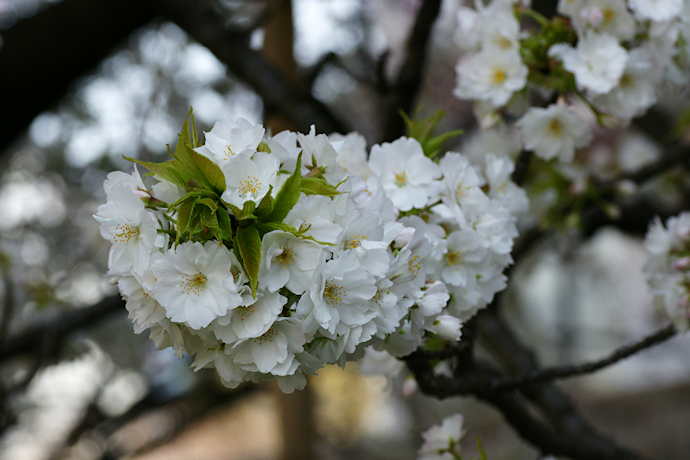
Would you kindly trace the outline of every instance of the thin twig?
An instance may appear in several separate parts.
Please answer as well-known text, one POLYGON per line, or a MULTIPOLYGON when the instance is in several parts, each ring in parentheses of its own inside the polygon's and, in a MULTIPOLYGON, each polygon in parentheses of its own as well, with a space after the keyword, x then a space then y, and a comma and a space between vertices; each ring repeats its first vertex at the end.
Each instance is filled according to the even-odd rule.
POLYGON ((550 367, 534 370, 519 376, 501 376, 488 384, 491 390, 500 391, 524 387, 536 383, 547 382, 579 376, 595 372, 616 363, 641 351, 650 348, 675 336, 677 332, 673 324, 669 325, 653 333, 634 343, 622 346, 603 358, 594 361, 573 365, 550 367))

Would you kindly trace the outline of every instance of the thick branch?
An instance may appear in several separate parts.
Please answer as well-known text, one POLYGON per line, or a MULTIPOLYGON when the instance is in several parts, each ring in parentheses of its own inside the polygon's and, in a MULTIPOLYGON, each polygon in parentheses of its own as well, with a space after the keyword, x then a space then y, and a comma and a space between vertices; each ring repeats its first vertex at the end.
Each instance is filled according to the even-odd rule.
POLYGON ((404 121, 397 111, 401 110, 406 113, 410 113, 422 82, 425 67, 426 51, 432 29, 440 10, 441 0, 424 0, 418 12, 410 35, 407 42, 407 54, 398 75, 397 79, 391 89, 390 97, 386 113, 386 122, 384 136, 384 140, 389 141, 393 140, 404 134, 405 128, 404 121))
POLYGON ((320 132, 348 132, 347 126, 340 120, 323 104, 315 99, 311 94, 300 89, 285 78, 259 53, 249 48, 246 34, 238 33, 225 29, 225 16, 214 8, 212 4, 205 0, 197 0, 191 6, 188 0, 150 0, 166 18, 175 23, 201 44, 205 46, 222 62, 227 66, 229 71, 252 87, 261 97, 265 105, 279 111, 294 123, 297 130, 307 132, 311 124, 315 124, 320 132))
POLYGON ((593 460, 631 460, 640 458, 636 454, 626 451, 604 437, 594 436, 589 431, 561 430, 558 426, 552 427, 535 417, 529 408, 529 404, 515 392, 497 392, 482 386, 483 383, 499 378, 499 374, 488 366, 478 363, 467 363, 459 369, 455 378, 434 374, 433 370, 423 353, 416 352, 406 358, 409 369, 413 372, 422 392, 440 398, 458 395, 457 390, 465 386, 474 387, 473 395, 490 404, 500 411, 506 420, 521 437, 535 446, 544 454, 561 455, 574 459, 593 460))
MULTIPOLYGON (((521 389, 521 393, 534 402, 558 431, 577 433, 584 439, 591 439, 595 442, 612 443, 581 417, 569 397, 553 385, 541 383, 521 389)), ((487 310, 478 314, 478 330, 493 352, 512 373, 523 373, 532 372, 540 368, 536 357, 515 337, 513 332, 494 310, 487 310)))
POLYGON ((489 403, 499 410, 508 423, 522 438, 527 440, 540 449, 542 453, 547 454, 585 460, 632 460, 642 458, 635 454, 622 449, 611 442, 601 439, 583 437, 568 433, 557 432, 547 425, 535 418, 530 412, 520 398, 513 394, 491 393, 485 393, 477 396, 481 399, 489 403))
POLYGON ((16 355, 37 349, 46 336, 51 336, 59 338, 77 329, 94 322, 109 314, 118 311, 124 312, 124 302, 118 294, 106 298, 93 306, 75 309, 69 312, 51 316, 46 318, 19 334, 8 338, 0 347, 0 361, 16 355))
POLYGON ((516 161, 515 165, 515 169, 511 177, 511 180, 518 185, 522 186, 526 178, 530 163, 533 157, 532 151, 526 150, 522 150, 516 161))
POLYGON ((0 113, 0 151, 5 150, 26 128, 39 113, 48 109, 67 93, 72 82, 90 71, 133 31, 151 21, 155 14, 149 3, 136 0, 64 0, 46 8, 34 16, 20 21, 6 31, 2 31, 2 45, 0 52, 0 97, 4 108, 0 113))

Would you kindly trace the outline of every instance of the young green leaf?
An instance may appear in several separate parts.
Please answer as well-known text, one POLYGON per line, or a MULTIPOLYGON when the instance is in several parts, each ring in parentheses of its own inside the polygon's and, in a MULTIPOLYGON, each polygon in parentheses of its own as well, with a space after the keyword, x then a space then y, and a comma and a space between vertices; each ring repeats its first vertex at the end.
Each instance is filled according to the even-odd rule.
POLYGON ((331 185, 323 178, 309 177, 301 178, 300 185, 300 191, 308 195, 321 195, 331 197, 339 195, 341 193, 335 187, 331 185))
POLYGON ((300 152, 294 172, 283 184, 274 201, 271 213, 262 220, 269 221, 281 222, 298 201, 300 195, 301 165, 302 153, 300 152))
POLYGON ((267 216, 271 211, 273 207, 274 201, 272 195, 272 185, 267 193, 256 208, 254 214, 259 218, 267 216))
POLYGON ((259 270, 261 259, 261 238, 258 229, 254 226, 249 226, 245 227, 238 227, 236 231, 235 243, 241 255, 244 270, 249 279, 253 297, 256 297, 256 291, 258 283, 259 270))
POLYGON ((188 183, 193 177, 188 173, 184 167, 174 160, 166 163, 156 163, 148 162, 124 156, 124 158, 129 161, 133 162, 149 170, 159 178, 167 181, 184 188, 188 189, 188 183))
POLYGON ((176 242, 179 243, 181 235, 187 230, 190 220, 192 212, 194 208, 194 199, 188 199, 180 205, 178 209, 177 232, 176 242))
POLYGON ((198 153, 195 151, 190 149, 188 153, 200 172, 202 173, 212 187, 214 192, 220 195, 226 190, 225 176, 219 166, 214 163, 207 157, 198 153))
POLYGON ((216 212, 218 223, 219 224, 221 237, 223 241, 229 241, 233 239, 233 234, 232 221, 226 209, 220 207, 216 212))
POLYGON ((218 208, 217 204, 213 199, 209 198, 202 198, 197 200, 197 204, 205 206, 209 209, 214 213, 215 213, 218 208))

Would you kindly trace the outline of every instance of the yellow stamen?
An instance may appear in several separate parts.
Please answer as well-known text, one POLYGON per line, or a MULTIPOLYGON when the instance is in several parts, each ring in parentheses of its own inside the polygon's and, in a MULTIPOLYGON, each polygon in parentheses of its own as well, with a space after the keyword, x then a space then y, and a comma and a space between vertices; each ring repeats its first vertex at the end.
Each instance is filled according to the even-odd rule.
POLYGON ((116 227, 116 234, 114 235, 114 239, 116 243, 129 243, 131 239, 138 237, 140 233, 139 227, 129 224, 121 224, 116 227))
POLYGON ((182 275, 182 284, 180 285, 184 294, 193 294, 199 296, 203 290, 207 281, 207 277, 201 273, 197 273, 193 275, 188 275, 186 274, 182 275))
POLYGON ((324 289, 324 298, 334 309, 336 305, 342 306, 342 298, 346 296, 347 294, 344 288, 331 283, 327 282, 324 289))

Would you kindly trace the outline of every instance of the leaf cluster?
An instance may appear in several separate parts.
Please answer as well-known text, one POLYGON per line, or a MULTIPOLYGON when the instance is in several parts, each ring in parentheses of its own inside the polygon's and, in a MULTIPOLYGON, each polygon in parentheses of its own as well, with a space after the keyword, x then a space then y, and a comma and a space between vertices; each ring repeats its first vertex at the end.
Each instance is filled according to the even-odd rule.
POLYGON ((322 177, 301 177, 302 153, 299 154, 295 169, 274 197, 272 187, 258 204, 247 200, 241 208, 224 201, 221 196, 226 189, 225 175, 220 167, 207 157, 194 150, 200 146, 192 109, 185 119, 174 153, 168 145, 168 150, 173 159, 162 163, 148 162, 132 158, 125 158, 149 170, 157 179, 168 181, 184 190, 184 195, 174 203, 168 205, 154 198, 143 198, 149 207, 167 207, 166 218, 173 223, 174 229, 168 232, 174 236, 174 244, 195 241, 203 242, 215 240, 233 250, 249 279, 253 295, 256 294, 261 256, 261 240, 264 234, 277 229, 305 239, 313 239, 304 233, 309 229, 297 229, 283 222, 302 194, 334 197, 340 193, 322 177))

